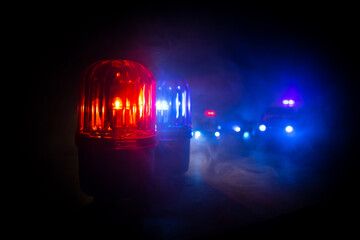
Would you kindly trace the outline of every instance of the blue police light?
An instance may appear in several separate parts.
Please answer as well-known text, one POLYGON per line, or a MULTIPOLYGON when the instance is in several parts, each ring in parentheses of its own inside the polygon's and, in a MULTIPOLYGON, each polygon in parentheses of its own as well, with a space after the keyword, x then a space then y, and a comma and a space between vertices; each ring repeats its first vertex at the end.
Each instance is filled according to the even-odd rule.
POLYGON ((201 136, 201 132, 199 131, 195 131, 194 134, 195 139, 197 139, 201 136))
POLYGON ((295 103, 295 101, 293 99, 287 100, 288 99, 282 101, 283 105, 290 106, 288 107, 293 107, 295 103))
POLYGON ((220 132, 217 131, 213 134, 217 137, 221 136, 220 135, 220 132))
MULTIPOLYGON (((190 92, 189 87, 186 81, 175 76, 165 76, 159 77, 163 80, 157 81, 156 102, 155 104, 156 108, 157 134, 159 141, 155 154, 156 160, 155 168, 158 174, 183 173, 188 170, 190 151, 190 138, 192 137, 191 114, 190 92), (171 158, 171 162, 167 160, 171 158)), ((194 132, 195 138, 199 137, 200 133, 194 132)))
MULTIPOLYGON (((158 128, 159 133, 161 133, 160 139, 169 132, 175 132, 180 133, 180 131, 184 132, 189 133, 191 129, 191 124, 190 93, 188 83, 184 80, 172 79, 167 81, 163 80, 157 82, 156 103, 156 116, 158 128)), ((167 140, 170 136, 164 136, 167 140)))
POLYGON ((289 133, 293 132, 293 127, 289 125, 287 126, 286 126, 285 130, 288 134, 289 133))
POLYGON ((242 129, 238 126, 233 126, 232 129, 236 132, 240 132, 241 130, 242 129))
POLYGON ((266 130, 266 126, 263 124, 259 126, 259 130, 263 132, 266 130))
POLYGON ((250 137, 250 133, 246 131, 245 133, 244 131, 243 137, 244 139, 248 139, 250 137))

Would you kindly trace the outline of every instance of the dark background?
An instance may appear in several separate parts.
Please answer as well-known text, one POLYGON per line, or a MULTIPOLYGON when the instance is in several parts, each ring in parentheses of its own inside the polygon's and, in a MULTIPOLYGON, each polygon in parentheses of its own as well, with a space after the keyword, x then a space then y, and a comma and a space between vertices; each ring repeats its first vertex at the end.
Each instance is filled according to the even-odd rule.
POLYGON ((111 6, 33 6, 19 10, 12 19, 20 19, 20 26, 13 30, 16 44, 18 68, 23 72, 20 76, 13 72, 20 81, 16 98, 24 112, 18 112, 22 129, 19 139, 24 142, 16 155, 21 159, 11 179, 15 206, 12 215, 14 225, 30 226, 55 222, 64 231, 78 208, 89 200, 80 193, 76 176, 76 158, 68 158, 63 156, 77 156, 74 141, 78 87, 78 81, 85 67, 100 59, 127 59, 137 61, 147 67, 157 76, 164 71, 180 75, 187 79, 192 90, 194 115, 210 107, 224 114, 232 113, 246 119, 256 119, 267 104, 275 100, 278 89, 294 86, 302 91, 305 104, 313 104, 321 123, 320 135, 330 152, 323 158, 329 159, 326 175, 329 182, 324 200, 317 204, 275 220, 253 226, 254 229, 268 229, 287 228, 297 231, 299 226, 305 226, 302 230, 316 230, 320 224, 336 230, 352 228, 350 216, 355 215, 355 199, 356 189, 355 166, 359 116, 356 81, 358 76, 355 60, 358 55, 358 39, 356 35, 358 19, 353 6, 321 4, 317 5, 311 4, 265 5, 251 6, 241 3, 230 5, 219 3, 211 4, 122 4, 111 6))

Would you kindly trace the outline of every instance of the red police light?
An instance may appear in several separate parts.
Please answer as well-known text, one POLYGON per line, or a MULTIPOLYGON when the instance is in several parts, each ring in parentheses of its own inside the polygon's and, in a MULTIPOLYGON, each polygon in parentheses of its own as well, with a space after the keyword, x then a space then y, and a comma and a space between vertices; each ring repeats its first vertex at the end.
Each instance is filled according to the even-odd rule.
POLYGON ((215 116, 215 111, 211 111, 207 110, 209 111, 205 111, 205 115, 208 116, 215 116))
POLYGON ((116 140, 115 148, 126 148, 143 147, 149 143, 155 144, 155 124, 156 118, 155 101, 155 81, 151 72, 140 64, 132 61, 124 60, 108 60, 97 62, 91 65, 87 70, 80 86, 80 92, 78 108, 77 138, 91 138, 109 140, 116 140))
POLYGON ((156 111, 155 107, 156 97, 156 85, 152 72, 137 62, 125 60, 106 60, 96 62, 86 69, 80 85, 76 138, 76 144, 78 148, 80 186, 84 192, 97 198, 104 198, 111 200, 124 197, 132 197, 146 194, 149 189, 148 185, 152 179, 155 147, 158 143, 155 129, 156 119, 156 111))

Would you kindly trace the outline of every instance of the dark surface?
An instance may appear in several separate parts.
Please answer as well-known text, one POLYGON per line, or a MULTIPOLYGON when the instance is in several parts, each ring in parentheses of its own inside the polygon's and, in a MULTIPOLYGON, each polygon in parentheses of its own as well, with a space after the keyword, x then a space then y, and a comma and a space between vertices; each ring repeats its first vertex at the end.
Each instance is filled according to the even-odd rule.
POLYGON ((78 154, 79 174, 80 187, 83 192, 89 195, 107 199, 120 199, 126 196, 143 196, 148 190, 153 175, 155 170, 154 161, 155 153, 154 148, 142 148, 135 150, 128 150, 100 149, 93 145, 79 144, 78 154))
POLYGON ((155 152, 155 158, 156 160, 155 165, 156 173, 160 175, 173 175, 182 174, 186 172, 189 167, 190 153, 190 142, 191 138, 187 137, 188 138, 166 139, 160 140, 155 152))
MULTIPOLYGON (((343 237, 354 232, 353 216, 357 217, 357 174, 359 118, 356 82, 358 75, 355 60, 358 56, 356 30, 357 15, 353 6, 303 5, 248 7, 222 6, 216 5, 123 5, 120 9, 109 7, 102 11, 99 6, 91 10, 85 8, 69 10, 69 6, 50 9, 34 6, 16 12, 13 16, 21 26, 13 27, 17 64, 21 74, 13 70, 16 93, 15 102, 10 104, 20 115, 16 122, 22 132, 16 136, 15 160, 8 158, 16 166, 4 169, 11 192, 3 197, 12 204, 3 206, 7 209, 6 222, 12 227, 11 232, 41 235, 51 230, 53 235, 67 234, 82 236, 98 233, 102 236, 114 234, 120 238, 130 231, 137 236, 150 236, 161 239, 212 238, 264 235, 292 237, 302 235, 306 237, 339 234, 343 237), (192 143, 190 167, 181 185, 160 178, 158 185, 163 187, 154 192, 151 204, 127 200, 114 204, 95 201, 81 192, 79 187, 77 150, 74 144, 78 80, 84 68, 98 59, 121 58, 137 61, 146 66, 156 75, 163 70, 180 73, 189 83, 192 93, 194 124, 205 109, 214 109, 218 114, 237 116, 241 113, 261 113, 260 102, 266 107, 280 87, 291 81, 298 83, 314 116, 321 116, 316 122, 323 130, 307 153, 284 154, 280 151, 260 152, 241 149, 233 154, 230 146, 216 148, 211 145, 192 143)), ((13 129, 11 124, 5 128, 13 129)))
MULTIPOLYGON (((339 233, 347 229, 349 235, 353 230, 354 224, 349 217, 353 215, 354 199, 347 195, 349 190, 342 187, 347 182, 340 182, 339 173, 323 163, 331 159, 324 150, 294 155, 253 151, 245 156, 238 150, 231 149, 232 145, 219 142, 217 144, 192 140, 190 168, 184 176, 156 176, 148 196, 140 198, 132 197, 103 199, 98 198, 92 199, 81 193, 77 180, 77 172, 74 171, 74 185, 62 183, 57 186, 51 185, 52 189, 41 189, 37 186, 38 191, 32 191, 43 198, 26 199, 26 203, 32 203, 27 209, 24 219, 32 219, 28 226, 39 226, 61 232, 69 232, 89 236, 96 234, 122 237, 129 233, 133 238, 158 239, 213 239, 235 236, 255 236, 273 234, 280 236, 296 232, 304 236, 311 234, 327 234, 329 227, 334 232, 339 233), (47 195, 51 191, 53 195, 47 195)), ((63 156, 62 160, 76 165, 76 151, 73 156, 63 156)), ((57 181, 65 177, 57 177, 57 181)))

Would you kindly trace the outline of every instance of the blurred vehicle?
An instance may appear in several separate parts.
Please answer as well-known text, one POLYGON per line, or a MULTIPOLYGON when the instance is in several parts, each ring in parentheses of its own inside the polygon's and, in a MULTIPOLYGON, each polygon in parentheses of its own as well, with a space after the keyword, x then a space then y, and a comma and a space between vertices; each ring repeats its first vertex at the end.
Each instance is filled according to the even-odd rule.
POLYGON ((197 120, 197 124, 193 126, 193 130, 192 134, 195 140, 200 141, 204 140, 211 141, 216 141, 220 138, 221 134, 221 129, 218 117, 216 115, 215 111, 211 110, 206 110, 208 111, 205 111, 204 115, 200 115, 200 116, 197 120))
POLYGON ((231 119, 222 117, 216 115, 215 111, 205 111, 205 114, 200 117, 197 122, 193 127, 193 133, 194 140, 199 141, 205 141, 218 143, 219 142, 226 142, 233 146, 235 142, 236 143, 250 144, 255 133, 254 126, 255 124, 252 122, 246 121, 242 119, 231 119))
POLYGON ((283 103, 284 106, 280 107, 268 107, 265 111, 257 125, 255 134, 256 146, 258 148, 263 148, 275 150, 277 149, 284 150, 294 150, 297 146, 300 138, 298 137, 302 134, 302 130, 304 127, 302 123, 300 113, 297 108, 294 108, 295 100, 284 100, 283 103))
POLYGON ((194 122, 192 135, 193 135, 192 141, 193 145, 196 149, 203 149, 206 153, 208 150, 211 157, 216 156, 218 160, 227 159, 227 156, 233 156, 239 154, 244 156, 250 154, 253 148, 252 148, 255 131, 254 127, 256 123, 244 120, 238 117, 232 116, 219 116, 213 111, 205 111, 204 113, 197 115, 197 119, 194 122))

